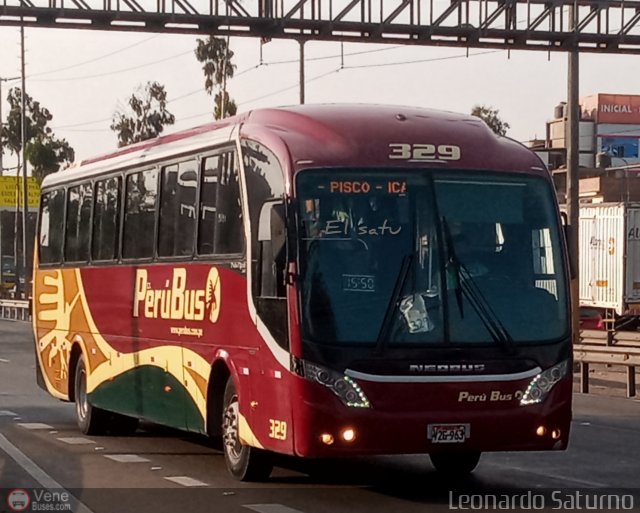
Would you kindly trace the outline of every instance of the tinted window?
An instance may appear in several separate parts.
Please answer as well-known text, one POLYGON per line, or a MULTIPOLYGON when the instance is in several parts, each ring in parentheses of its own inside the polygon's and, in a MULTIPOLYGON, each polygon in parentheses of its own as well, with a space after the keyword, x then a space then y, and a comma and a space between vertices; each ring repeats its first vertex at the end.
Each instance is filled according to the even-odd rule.
POLYGON ((149 170, 129 175, 126 179, 126 193, 123 242, 123 258, 153 258, 153 253, 155 234, 155 212, 157 199, 158 177, 158 170, 149 170))
POLYGON ((219 255, 241 253, 244 247, 244 235, 237 163, 233 152, 225 152, 205 159, 201 176, 198 253, 202 255, 219 255))
POLYGON ((42 198, 40 224, 39 237, 40 253, 40 261, 43 263, 59 263, 62 259, 64 206, 64 190, 60 189, 43 194, 42 198))
POLYGON ((93 225, 92 259, 97 260, 111 260, 117 257, 118 251, 118 247, 120 198, 119 197, 121 181, 119 177, 115 177, 95 183, 95 207, 93 225))
MULTIPOLYGON (((284 182, 282 168, 276 156, 268 149, 259 143, 247 140, 242 143, 243 160, 247 185, 248 207, 251 228, 252 252, 251 257, 254 277, 261 276, 259 253, 264 251, 258 241, 258 232, 259 216, 264 203, 269 199, 282 197, 284 193, 284 182)), ((259 280, 253 280, 253 291, 254 297, 263 295, 259 280)))
POLYGON ((197 177, 197 169, 195 160, 163 167, 162 174, 161 200, 158 255, 163 256, 170 256, 191 255, 193 251, 195 224, 197 177))
POLYGON ((225 254, 242 253, 244 243, 239 183, 238 168, 234 153, 230 152, 222 155, 218 183, 216 207, 216 223, 214 249, 215 254, 225 254))
POLYGON ((92 188, 91 184, 83 184, 81 185, 69 188, 67 198, 67 212, 65 246, 65 261, 74 262, 88 261, 89 257, 89 240, 91 221, 92 197, 92 188))
POLYGON ((215 221, 216 217, 216 204, 219 169, 221 162, 221 154, 204 159, 201 176, 200 203, 198 247, 198 253, 202 255, 211 255, 214 251, 215 221))

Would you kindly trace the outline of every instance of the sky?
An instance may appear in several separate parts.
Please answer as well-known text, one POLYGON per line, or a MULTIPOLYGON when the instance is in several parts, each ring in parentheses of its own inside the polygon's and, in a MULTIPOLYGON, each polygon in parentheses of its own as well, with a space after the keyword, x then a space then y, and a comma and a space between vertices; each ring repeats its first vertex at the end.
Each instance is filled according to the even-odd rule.
MULTIPOLYGON (((567 96, 567 54, 536 51, 512 51, 452 48, 322 42, 309 42, 305 45, 306 103, 371 103, 418 106, 467 113, 478 103, 499 109, 499 116, 511 126, 506 135, 523 142, 545 136, 545 122, 553 118, 553 108, 567 96)), ((151 80, 163 84, 168 94, 168 110, 176 116, 176 124, 165 129, 165 134, 212 121, 213 99, 205 93, 202 66, 193 55, 198 36, 83 30, 26 28, 26 91, 54 115, 50 124, 57 138, 65 138, 76 151, 76 161, 109 152, 117 148, 117 136, 109 127, 115 111, 123 107, 130 96, 151 80)), ((228 90, 241 113, 256 108, 299 104, 299 47, 296 41, 274 40, 261 47, 258 38, 238 37, 229 41, 234 54, 235 76, 228 83, 228 90)), ((600 93, 640 94, 639 56, 580 54, 580 96, 600 93)), ((13 27, 0 27, 0 80, 20 76, 20 30, 13 27)), ((21 83, 1 81, 3 122, 9 109, 5 99, 9 89, 21 83)), ((4 167, 15 166, 15 158, 5 154, 4 167)))

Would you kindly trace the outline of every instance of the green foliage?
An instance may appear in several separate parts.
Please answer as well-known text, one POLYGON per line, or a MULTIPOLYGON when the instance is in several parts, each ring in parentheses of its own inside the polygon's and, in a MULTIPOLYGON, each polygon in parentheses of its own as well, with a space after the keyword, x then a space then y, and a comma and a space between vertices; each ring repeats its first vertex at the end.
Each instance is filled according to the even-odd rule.
POLYGON ((478 117, 484 121, 494 133, 501 136, 505 136, 507 131, 510 127, 508 123, 503 121, 499 116, 499 110, 490 106, 480 105, 475 105, 471 112, 472 116, 478 117))
MULTIPOLYGON (((25 155, 32 168, 33 176, 41 182, 46 175, 59 171, 62 166, 72 163, 75 157, 75 152, 65 139, 57 139, 48 125, 53 117, 49 110, 26 94, 25 99, 25 133, 27 142, 25 146, 25 155)), ((8 149, 13 154, 17 154, 21 151, 22 143, 22 92, 20 88, 12 88, 9 92, 7 98, 10 107, 6 123, 0 130, 0 145, 8 149)))
MULTIPOLYGON (((234 100, 230 98, 228 92, 224 91, 224 107, 225 117, 234 116, 237 112, 237 106, 234 100)), ((215 103, 214 112, 214 119, 222 119, 223 116, 220 115, 220 111, 221 99, 222 92, 217 92, 214 98, 215 103)))
POLYGON ((237 111, 237 107, 234 101, 230 99, 226 91, 224 93, 224 109, 221 109, 222 90, 225 89, 226 79, 233 77, 236 66, 231 62, 235 52, 230 50, 225 39, 210 36, 205 40, 197 39, 197 46, 195 51, 195 55, 198 61, 204 64, 202 68, 205 76, 205 90, 211 96, 215 91, 214 99, 215 103, 214 114, 215 119, 220 119, 234 115, 237 111))
POLYGON ((131 95, 128 101, 128 107, 127 112, 115 111, 110 129, 117 133, 119 147, 146 140, 156 137, 161 134, 165 126, 175 124, 175 116, 167 110, 167 94, 163 86, 157 82, 147 82, 143 90, 131 95))

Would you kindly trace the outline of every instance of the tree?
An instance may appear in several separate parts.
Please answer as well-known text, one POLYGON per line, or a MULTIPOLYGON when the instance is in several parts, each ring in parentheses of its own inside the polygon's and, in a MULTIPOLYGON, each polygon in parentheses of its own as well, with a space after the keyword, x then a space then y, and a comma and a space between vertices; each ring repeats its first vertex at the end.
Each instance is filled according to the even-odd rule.
POLYGON ((138 89, 136 93, 132 94, 128 101, 128 108, 117 110, 114 114, 110 128, 117 133, 119 147, 156 137, 161 134, 165 126, 175 124, 175 116, 167 110, 167 94, 163 85, 156 82, 147 82, 143 90, 138 89))
POLYGON ((484 121, 494 133, 501 136, 505 135, 510 126, 508 123, 503 121, 499 116, 499 110, 490 106, 480 105, 475 105, 471 112, 472 116, 478 117, 484 121))
MULTIPOLYGON (((26 139, 25 156, 32 167, 32 174, 40 183, 47 174, 59 171, 61 167, 68 165, 74 161, 75 153, 73 149, 65 139, 57 139, 48 124, 53 117, 49 110, 26 94, 25 99, 25 133, 26 139)), ((18 87, 10 89, 7 99, 10 107, 6 124, 0 130, 0 145, 8 149, 13 154, 19 154, 22 147, 22 91, 18 87)))
POLYGON ((221 92, 216 93, 214 100, 215 104, 214 111, 214 119, 221 119, 224 117, 234 116, 237 112, 237 106, 234 100, 230 98, 228 92, 224 90, 224 108, 225 116, 220 115, 221 110, 220 108, 222 99, 221 97, 223 93, 221 92))
POLYGON ((234 74, 235 66, 232 62, 234 52, 230 50, 225 39, 209 36, 207 40, 197 39, 197 47, 195 51, 196 58, 199 62, 204 63, 203 68, 205 79, 205 89, 208 94, 212 96, 215 91, 214 100, 215 102, 214 113, 214 119, 221 119, 235 114, 237 110, 237 105, 229 96, 226 90, 226 80, 232 78, 234 74), (224 96, 224 106, 222 100, 224 96))

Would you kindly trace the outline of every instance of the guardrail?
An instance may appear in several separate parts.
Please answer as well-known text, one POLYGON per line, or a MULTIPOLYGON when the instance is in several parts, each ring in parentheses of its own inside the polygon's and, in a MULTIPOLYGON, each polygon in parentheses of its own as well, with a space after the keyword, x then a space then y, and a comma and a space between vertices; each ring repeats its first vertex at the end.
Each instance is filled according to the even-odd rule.
POLYGON ((4 319, 8 319, 26 321, 30 321, 30 312, 29 301, 23 300, 0 300, 0 318, 4 319))
POLYGON ((580 343, 574 346, 574 361, 580 363, 580 392, 589 393, 589 363, 625 366, 627 371, 626 380, 626 389, 627 397, 634 397, 636 393, 636 366, 640 366, 640 332, 611 331, 603 330, 581 330, 580 337, 580 343))
MULTIPOLYGON (((617 365, 626 367, 626 387, 627 397, 634 397, 636 393, 636 366, 640 366, 640 332, 611 331, 603 330, 580 330, 580 343, 574 345, 574 361, 580 365, 580 392, 589 393, 589 376, 590 364, 598 364, 617 365)), ((29 301, 23 300, 0 300, 0 318, 24 321, 30 321, 30 308, 29 301)))

